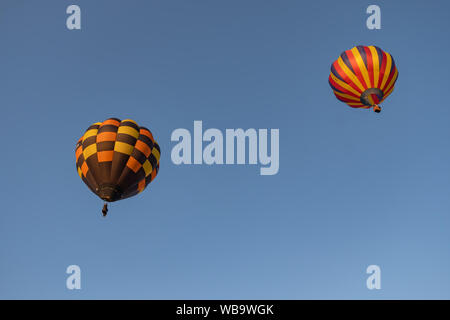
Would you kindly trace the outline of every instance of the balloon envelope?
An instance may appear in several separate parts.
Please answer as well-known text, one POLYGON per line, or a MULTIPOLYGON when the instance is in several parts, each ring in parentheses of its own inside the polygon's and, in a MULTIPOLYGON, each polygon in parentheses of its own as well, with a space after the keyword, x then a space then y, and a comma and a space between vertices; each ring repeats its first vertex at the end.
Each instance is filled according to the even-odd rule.
POLYGON ((112 202, 133 196, 143 191, 146 187, 156 176, 159 170, 160 148, 149 129, 140 126, 134 121, 130 119, 122 120, 115 118, 110 118, 101 123, 93 123, 78 141, 75 152, 76 156, 76 166, 79 176, 92 192, 105 201, 112 202))
POLYGON ((371 108, 376 106, 382 102, 392 93, 396 81, 398 77, 398 72, 394 60, 390 54, 375 46, 358 46, 343 52, 337 60, 332 64, 329 79, 329 83, 337 99, 354 108, 371 108))

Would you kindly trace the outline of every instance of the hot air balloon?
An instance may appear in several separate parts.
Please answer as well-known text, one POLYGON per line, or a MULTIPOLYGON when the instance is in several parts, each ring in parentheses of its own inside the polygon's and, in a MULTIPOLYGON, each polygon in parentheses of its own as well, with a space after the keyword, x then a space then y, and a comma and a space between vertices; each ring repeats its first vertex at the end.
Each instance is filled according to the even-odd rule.
POLYGON ((394 60, 390 54, 375 46, 357 46, 349 50, 344 51, 336 61, 332 64, 329 79, 329 83, 336 97, 341 101, 354 108, 372 109, 378 113, 382 110, 379 104, 385 100, 392 92, 396 81, 398 77, 398 72, 394 60))
POLYGON ((101 122, 92 124, 78 141, 76 145, 76 166, 79 176, 92 192, 105 201, 102 212, 105 217, 108 210, 107 203, 129 198, 143 191, 146 187, 156 176, 159 170, 160 148, 155 141, 151 132, 147 128, 138 126, 136 122, 130 119, 122 120, 115 118, 111 118, 101 122))

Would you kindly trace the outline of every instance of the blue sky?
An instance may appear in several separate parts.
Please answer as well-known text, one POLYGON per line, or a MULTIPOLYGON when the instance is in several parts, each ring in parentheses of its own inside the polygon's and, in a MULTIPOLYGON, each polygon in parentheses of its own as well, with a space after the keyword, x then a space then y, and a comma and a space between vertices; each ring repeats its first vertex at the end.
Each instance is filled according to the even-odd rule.
POLYGON ((434 299, 450 299, 450 150, 448 146, 450 109, 445 98, 449 87, 449 4, 445 1, 376 1, 236 1, 6 1, 0 3, 0 89, 2 152, 2 208, 0 216, 0 298, 75 299, 434 299), (162 150, 160 174, 140 196, 111 204, 109 217, 101 218, 102 202, 85 187, 75 171, 74 144, 90 124, 110 117, 131 118, 151 129, 162 150), (179 127, 193 130, 193 120, 203 120, 203 128, 278 128, 280 132, 280 170, 276 176, 261 176, 257 165, 175 166, 171 161, 171 132, 179 127), (335 98, 327 82, 330 64, 345 50, 357 45, 377 45, 393 55, 400 73, 394 93, 384 102, 382 114, 349 108, 335 98), (82 267, 82 290, 67 290, 65 269, 73 263, 82 267), (379 4, 382 14, 382 30, 367 30, 365 9, 371 4, 379 4), (382 290, 367 290, 365 269, 373 263, 381 267, 382 290), (82 30, 66 29, 66 8, 73 3, 81 6, 82 30))

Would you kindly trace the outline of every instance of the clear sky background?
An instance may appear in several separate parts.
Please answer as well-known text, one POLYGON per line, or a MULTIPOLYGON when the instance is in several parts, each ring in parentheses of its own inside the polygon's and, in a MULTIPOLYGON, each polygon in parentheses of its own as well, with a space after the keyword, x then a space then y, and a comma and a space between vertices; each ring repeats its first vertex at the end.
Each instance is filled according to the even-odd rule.
POLYGON ((448 103, 450 63, 450 5, 448 1, 263 1, 252 0, 136 1, 0 1, 0 83, 1 133, 0 298, 77 299, 337 299, 450 298, 450 109, 448 103), (160 174, 143 193, 131 199, 111 204, 108 218, 101 218, 102 201, 89 191, 76 174, 74 146, 88 125, 111 117, 130 118, 151 129, 162 150, 160 174), (177 128, 193 129, 193 120, 202 120, 204 128, 280 128, 280 170, 276 176, 260 176, 258 165, 175 166, 171 161, 171 132, 177 128), (382 114, 353 109, 336 99, 328 84, 330 64, 345 50, 357 45, 377 45, 393 55, 400 73, 394 93, 384 102, 382 114), (73 263, 82 267, 82 290, 67 290, 65 269, 73 263), (78 3, 82 12, 82 29, 71 31, 66 28, 66 7, 78 3), (366 29, 366 8, 371 4, 381 5, 382 30, 366 29), (366 267, 372 264, 381 266, 381 290, 366 289, 366 267))

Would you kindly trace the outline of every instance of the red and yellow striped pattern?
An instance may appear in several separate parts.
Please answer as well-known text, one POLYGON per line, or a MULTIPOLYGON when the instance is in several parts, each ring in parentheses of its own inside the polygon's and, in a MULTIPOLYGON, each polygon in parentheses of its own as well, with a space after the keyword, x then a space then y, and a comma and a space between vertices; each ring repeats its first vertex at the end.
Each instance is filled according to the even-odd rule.
POLYGON ((392 93, 396 81, 398 77, 398 72, 394 60, 390 54, 375 46, 358 46, 342 53, 338 59, 332 64, 329 79, 329 83, 337 99, 345 103, 354 108, 370 108, 381 103, 392 93))
POLYGON ((90 189, 93 192, 105 201, 114 201, 124 199, 142 192, 145 188, 156 176, 159 170, 160 150, 159 146, 154 139, 152 133, 147 128, 138 126, 136 122, 130 119, 122 120, 114 118, 110 118, 101 123, 93 123, 78 141, 75 152, 76 158, 76 167, 80 177, 90 189))

